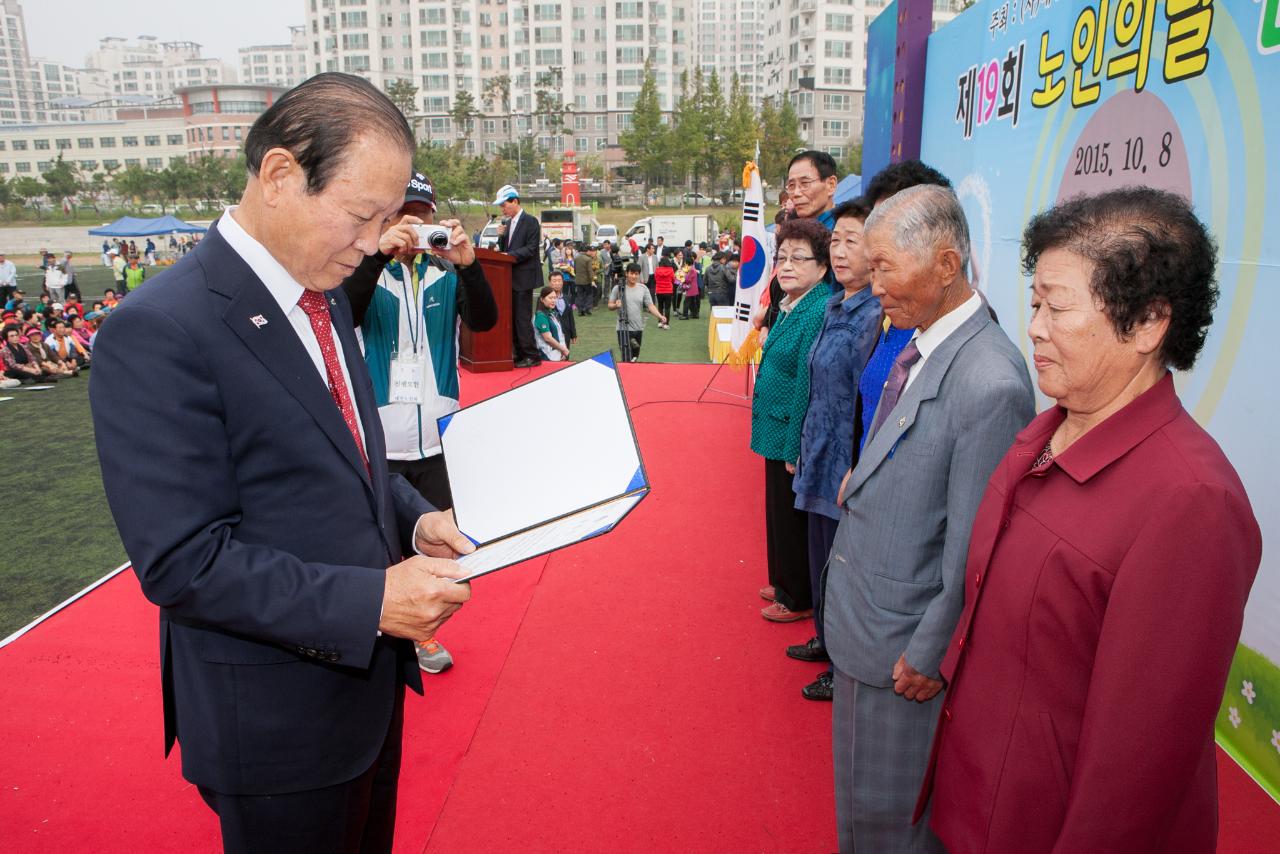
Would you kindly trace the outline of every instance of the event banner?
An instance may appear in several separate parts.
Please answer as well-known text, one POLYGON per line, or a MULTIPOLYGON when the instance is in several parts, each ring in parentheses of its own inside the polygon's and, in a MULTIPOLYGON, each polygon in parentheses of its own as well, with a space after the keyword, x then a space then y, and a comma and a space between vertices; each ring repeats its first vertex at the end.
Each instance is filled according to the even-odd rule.
POLYGON ((893 102, 898 4, 893 0, 867 26, 866 62, 867 72, 861 167, 863 176, 873 176, 891 162, 893 102))
POLYGON ((1195 370, 1175 377, 1186 409, 1215 437, 1240 473, 1261 524, 1266 548, 1217 722, 1218 741, 1274 796, 1280 795, 1280 550, 1280 456, 1274 443, 1280 412, 1280 345, 1280 171, 1272 171, 1280 144, 1280 0, 987 0, 975 4, 929 38, 921 158, 952 178, 970 221, 977 279, 1010 334, 1028 356, 1029 283, 1020 273, 1019 236, 1031 215, 1071 196, 1129 184, 1165 188, 1190 198, 1219 245, 1219 302, 1209 337, 1195 370))

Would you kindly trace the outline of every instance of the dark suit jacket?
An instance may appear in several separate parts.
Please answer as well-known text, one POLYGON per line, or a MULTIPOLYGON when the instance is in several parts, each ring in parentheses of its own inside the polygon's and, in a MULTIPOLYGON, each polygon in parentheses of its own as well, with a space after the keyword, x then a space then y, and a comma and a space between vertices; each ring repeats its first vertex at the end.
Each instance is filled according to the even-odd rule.
POLYGON ((499 237, 498 249, 517 258, 512 270, 512 290, 532 290, 541 288, 544 283, 540 262, 541 226, 535 215, 523 210, 516 223, 516 227, 513 232, 509 226, 507 232, 499 237))
POLYGON ((185 778, 226 794, 268 794, 312 789, 349 780, 371 766, 389 727, 401 680, 422 691, 411 643, 377 635, 386 569, 409 552, 416 518, 431 507, 399 476, 389 477, 373 392, 353 331, 347 300, 340 290, 331 291, 332 322, 343 347, 372 469, 371 477, 327 387, 269 290, 215 229, 181 262, 123 300, 99 331, 90 394, 104 485, 118 529, 146 596, 159 606, 166 752, 180 739, 185 778))
MULTIPOLYGON (((1056 406, 1044 412, 1022 431, 991 478, 973 526, 966 568, 966 603, 941 669, 950 684, 920 805, 933 795, 932 827, 951 852, 1213 852, 1218 834, 1215 723, 1262 549, 1261 534, 1242 483, 1220 448, 1183 408, 1168 374, 1158 384, 1079 439, 1045 468, 1033 469, 1034 462, 1066 414, 1056 406)), ((1228 693, 1245 709, 1238 681, 1228 693)))

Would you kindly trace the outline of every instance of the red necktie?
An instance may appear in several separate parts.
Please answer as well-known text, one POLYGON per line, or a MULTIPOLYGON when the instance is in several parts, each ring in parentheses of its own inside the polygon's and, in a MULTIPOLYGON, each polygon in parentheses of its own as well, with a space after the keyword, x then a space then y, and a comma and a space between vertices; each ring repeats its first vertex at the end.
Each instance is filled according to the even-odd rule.
POLYGON ((342 372, 332 334, 331 321, 326 298, 322 293, 306 290, 297 302, 307 315, 320 346, 327 374, 329 389, 340 410, 361 457, 368 469, 368 460, 360 434, 354 406, 342 372))

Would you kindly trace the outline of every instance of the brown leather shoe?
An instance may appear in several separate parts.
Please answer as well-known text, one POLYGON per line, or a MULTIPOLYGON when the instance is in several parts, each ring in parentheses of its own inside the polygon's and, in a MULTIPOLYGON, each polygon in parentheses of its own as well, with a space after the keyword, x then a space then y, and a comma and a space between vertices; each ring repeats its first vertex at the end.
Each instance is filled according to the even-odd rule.
POLYGON ((776 597, 776 591, 774 586, 768 585, 760 589, 759 592, 760 597, 765 600, 771 602, 775 601, 776 597))
POLYGON ((761 611, 762 616, 767 620, 780 623, 788 623, 812 618, 814 610, 808 609, 801 611, 793 611, 776 601, 761 611))

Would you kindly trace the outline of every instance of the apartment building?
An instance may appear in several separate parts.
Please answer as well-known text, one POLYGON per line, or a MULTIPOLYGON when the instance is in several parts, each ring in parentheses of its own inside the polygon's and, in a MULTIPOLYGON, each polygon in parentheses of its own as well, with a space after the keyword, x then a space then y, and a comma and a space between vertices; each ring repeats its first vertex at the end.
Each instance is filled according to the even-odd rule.
POLYGON ((54 102, 78 94, 78 81, 73 70, 60 63, 32 57, 29 49, 22 5, 18 0, 0 0, 0 125, 68 120, 75 117, 58 108, 54 102))
POLYGON ((695 63, 707 77, 715 70, 727 97, 733 76, 737 74, 753 104, 758 107, 766 94, 763 64, 765 56, 765 20, 766 0, 698 0, 697 7, 695 63))
POLYGON ((290 43, 258 45, 240 48, 238 52, 239 60, 239 82, 249 84, 263 84, 281 86, 288 88, 296 85, 311 75, 305 26, 300 25, 290 27, 290 43))
POLYGON ((101 39, 98 47, 86 57, 84 70, 80 71, 80 94, 87 97, 143 97, 166 99, 173 97, 176 90, 182 87, 219 84, 236 80, 235 69, 218 59, 203 57, 200 43, 188 41, 161 41, 153 36, 143 35, 132 41, 114 36, 101 39))
POLYGON ((312 60, 310 72, 339 71, 363 74, 384 89, 398 79, 416 85, 419 138, 444 144, 462 140, 470 153, 494 154, 502 144, 529 137, 548 151, 604 152, 628 126, 643 79, 646 58, 653 60, 662 108, 669 111, 678 97, 680 70, 694 68, 696 0, 640 0, 535 2, 520 0, 307 0, 307 32, 312 60), (450 113, 458 92, 469 92, 481 116, 465 127, 456 127, 450 113), (537 103, 540 91, 545 102, 563 104, 564 133, 558 133, 537 103))

